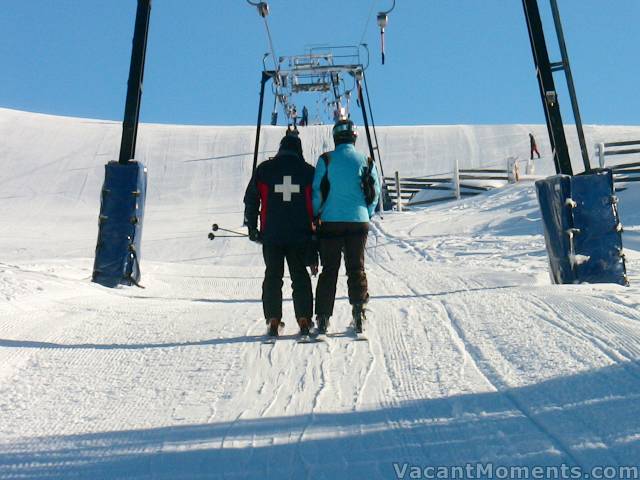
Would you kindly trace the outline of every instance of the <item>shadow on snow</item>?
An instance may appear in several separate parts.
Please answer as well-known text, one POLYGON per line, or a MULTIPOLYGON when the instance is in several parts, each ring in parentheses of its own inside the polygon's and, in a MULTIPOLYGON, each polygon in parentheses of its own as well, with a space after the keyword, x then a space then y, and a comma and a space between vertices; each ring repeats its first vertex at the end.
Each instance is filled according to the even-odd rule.
POLYGON ((492 462, 497 466, 578 464, 586 468, 597 465, 635 465, 640 458, 640 380, 635 370, 639 365, 627 363, 565 377, 556 378, 534 385, 497 392, 461 395, 403 403, 379 409, 338 413, 313 413, 288 417, 240 419, 230 422, 23 439, 0 445, 0 477, 55 478, 74 476, 85 478, 266 478, 387 479, 396 478, 392 462, 424 466, 443 465, 464 465, 468 462, 492 462))

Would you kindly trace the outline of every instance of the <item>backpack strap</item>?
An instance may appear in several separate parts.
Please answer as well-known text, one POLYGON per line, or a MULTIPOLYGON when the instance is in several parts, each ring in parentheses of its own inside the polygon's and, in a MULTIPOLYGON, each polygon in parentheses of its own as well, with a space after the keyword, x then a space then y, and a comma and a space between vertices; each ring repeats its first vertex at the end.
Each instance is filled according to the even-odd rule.
POLYGON ((328 177, 328 170, 331 158, 329 152, 325 152, 319 157, 324 161, 325 165, 325 172, 320 184, 320 189, 322 197, 322 203, 320 207, 324 204, 328 197, 330 189, 330 185, 328 177))
POLYGON ((363 172, 361 176, 361 184, 367 206, 371 205, 375 196, 375 181, 372 176, 373 172, 374 165, 372 157, 367 157, 367 162, 363 172))
POLYGON ((370 173, 373 169, 373 160, 369 155, 367 158, 367 165, 370 173))

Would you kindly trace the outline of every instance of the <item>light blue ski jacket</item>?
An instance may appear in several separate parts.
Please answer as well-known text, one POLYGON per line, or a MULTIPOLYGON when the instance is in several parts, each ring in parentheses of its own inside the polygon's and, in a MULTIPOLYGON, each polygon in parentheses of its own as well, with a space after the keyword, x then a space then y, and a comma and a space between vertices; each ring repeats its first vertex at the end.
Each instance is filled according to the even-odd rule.
POLYGON ((328 178, 330 186, 328 198, 323 201, 320 185, 327 170, 324 159, 318 158, 313 183, 313 204, 314 216, 319 216, 321 220, 328 222, 368 222, 375 212, 380 193, 380 181, 377 170, 374 164, 372 172, 375 183, 376 196, 374 202, 368 207, 365 202, 364 195, 361 185, 361 176, 367 165, 367 157, 362 153, 357 151, 353 144, 339 144, 335 150, 329 153, 330 160, 328 170, 328 178))

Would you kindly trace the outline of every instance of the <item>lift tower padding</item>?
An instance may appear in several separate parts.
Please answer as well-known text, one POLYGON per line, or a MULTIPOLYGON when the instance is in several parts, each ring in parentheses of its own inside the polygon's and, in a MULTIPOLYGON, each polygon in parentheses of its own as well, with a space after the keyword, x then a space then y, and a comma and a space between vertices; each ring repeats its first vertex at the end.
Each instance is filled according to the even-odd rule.
POLYGON ((616 283, 622 285, 628 285, 621 235, 622 231, 617 206, 617 199, 613 193, 613 179, 611 170, 602 170, 590 175, 577 176, 557 175, 536 182, 536 190, 542 214, 545 240, 549 259, 552 281, 557 284, 594 283, 616 283))
POLYGON ((147 170, 141 163, 133 161, 123 164, 113 161, 105 165, 105 179, 101 196, 101 207, 99 221, 99 232, 93 271, 92 281, 108 287, 115 287, 121 284, 130 285, 139 283, 141 274, 139 262, 147 180, 147 170))
POLYGON ((124 118, 119 162, 111 161, 105 167, 105 181, 102 189, 99 222, 99 231, 92 280, 107 287, 114 287, 120 284, 130 285, 139 283, 141 274, 139 266, 141 238, 147 182, 146 168, 141 163, 134 161, 138 127, 151 5, 151 0, 138 0, 124 118))

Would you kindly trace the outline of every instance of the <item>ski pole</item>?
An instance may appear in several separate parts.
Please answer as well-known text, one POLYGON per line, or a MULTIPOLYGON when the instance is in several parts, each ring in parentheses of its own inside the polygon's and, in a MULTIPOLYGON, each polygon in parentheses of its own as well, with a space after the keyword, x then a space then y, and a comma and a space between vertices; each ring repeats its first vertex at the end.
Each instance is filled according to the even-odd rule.
POLYGON ((232 230, 227 229, 219 227, 219 225, 215 223, 212 225, 212 229, 214 232, 220 230, 220 231, 224 231, 230 233, 231 233, 242 236, 248 236, 248 235, 241 232, 239 232, 232 230))
POLYGON ((249 236, 245 234, 237 235, 217 235, 212 232, 211 231, 208 235, 209 240, 213 240, 216 238, 245 238, 249 236))

